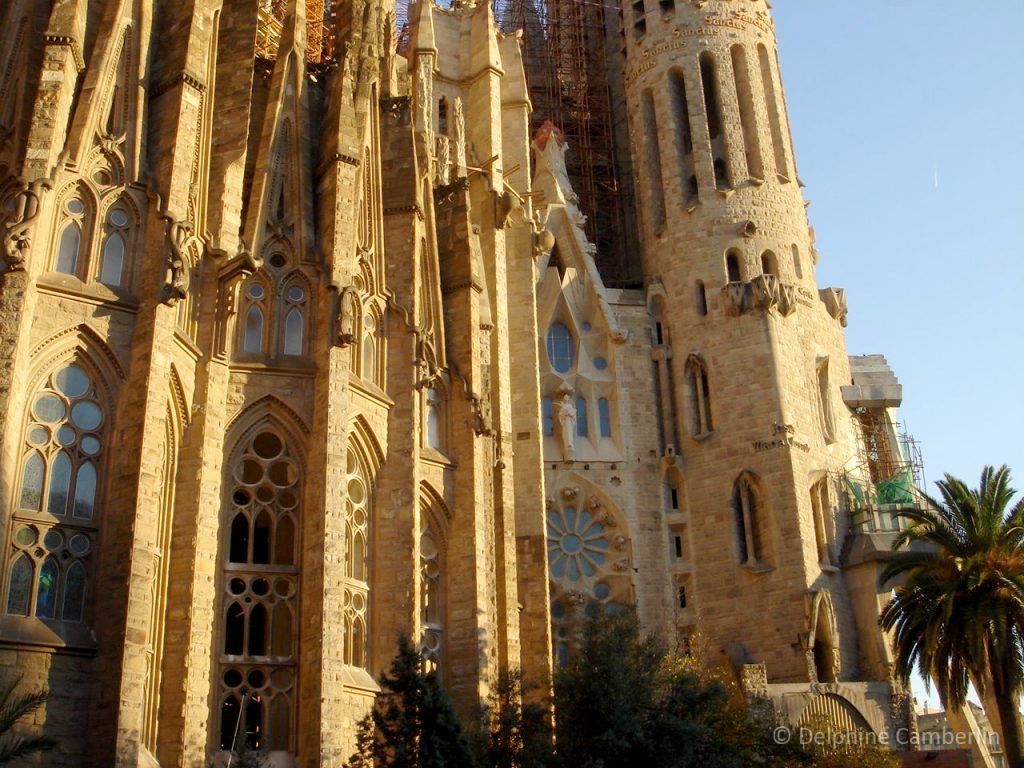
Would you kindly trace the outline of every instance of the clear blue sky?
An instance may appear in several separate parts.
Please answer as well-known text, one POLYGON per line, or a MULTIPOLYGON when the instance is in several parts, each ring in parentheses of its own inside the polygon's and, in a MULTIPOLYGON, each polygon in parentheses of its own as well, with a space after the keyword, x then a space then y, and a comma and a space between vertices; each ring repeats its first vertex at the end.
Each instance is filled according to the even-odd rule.
POLYGON ((921 445, 929 487, 947 471, 975 486, 984 463, 1008 464, 1016 475, 1015 487, 1024 489, 1024 163, 1024 50, 1019 37, 1024 25, 1024 1, 990 0, 976 3, 926 0, 776 0, 774 14, 797 160, 821 257, 817 273, 819 285, 846 287, 850 306, 848 344, 851 354, 884 353, 904 387, 901 417, 921 445))
POLYGON ((818 285, 846 287, 850 308, 847 338, 851 354, 884 353, 904 387, 903 419, 921 444, 929 485, 948 471, 975 486, 984 463, 1008 463, 1016 475, 1015 487, 1024 488, 1024 182, 1024 12, 1022 0, 990 0, 967 4, 950 0, 859 0, 855 3, 814 0, 776 0, 774 14, 797 159, 821 256, 818 285))

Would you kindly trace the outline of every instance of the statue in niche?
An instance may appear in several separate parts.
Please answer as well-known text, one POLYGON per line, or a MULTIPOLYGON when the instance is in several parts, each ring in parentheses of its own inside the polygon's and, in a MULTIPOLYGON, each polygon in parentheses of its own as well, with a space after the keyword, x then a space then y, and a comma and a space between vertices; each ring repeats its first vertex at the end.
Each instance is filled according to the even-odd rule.
POLYGON ((39 179, 31 183, 21 180, 11 196, 6 201, 5 209, 0 214, 4 214, 2 244, 2 255, 8 270, 13 271, 24 269, 25 261, 31 245, 31 230, 39 213, 41 196, 44 190, 53 189, 48 179, 39 179))
POLYGON ((184 252, 185 243, 191 233, 192 225, 187 221, 179 221, 173 214, 164 213, 160 216, 167 224, 164 252, 165 260, 165 273, 161 296, 161 302, 173 307, 187 296, 190 276, 188 259, 184 252))
POLYGON ((454 155, 453 159, 455 176, 460 177, 465 175, 467 170, 464 104, 461 96, 456 96, 453 101, 451 126, 454 155))
POLYGON ((573 460, 574 448, 574 439, 576 432, 577 414, 571 391, 564 391, 561 399, 558 404, 557 417, 560 427, 563 460, 569 462, 573 460))
POLYGON ((350 286, 344 288, 339 298, 339 306, 336 331, 337 332, 336 345, 343 347, 349 346, 356 341, 355 328, 356 321, 355 290, 350 286))

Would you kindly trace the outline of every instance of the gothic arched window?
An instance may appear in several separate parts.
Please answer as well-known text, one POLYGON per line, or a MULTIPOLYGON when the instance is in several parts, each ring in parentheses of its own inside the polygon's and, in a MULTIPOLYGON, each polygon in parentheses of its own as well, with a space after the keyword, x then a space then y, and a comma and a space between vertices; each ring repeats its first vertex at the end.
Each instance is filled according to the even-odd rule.
POLYGON ((567 373, 575 363, 575 342, 572 334, 566 326, 560 322, 554 324, 549 328, 546 339, 547 354, 552 367, 559 373, 567 373))
POLYGON ((426 445, 439 451, 446 448, 446 434, 445 391, 439 384, 426 390, 425 399, 426 445))
POLYGON ((302 283, 296 282, 285 288, 283 310, 284 314, 283 353, 287 355, 302 355, 304 351, 304 338, 305 310, 307 303, 307 293, 302 283))
POLYGON ((107 215, 104 227, 105 234, 102 249, 102 255, 98 278, 100 282, 106 285, 116 287, 126 283, 126 277, 124 273, 127 245, 129 238, 129 227, 131 219, 128 213, 121 207, 117 206, 110 210, 107 215))
POLYGON ((738 559, 741 564, 755 566, 759 565, 763 556, 759 526, 762 512, 759 491, 753 478, 745 472, 734 483, 731 503, 734 517, 738 559))
POLYGON ((350 445, 347 451, 346 466, 347 477, 346 492, 346 546, 347 556, 344 581, 345 607, 344 619, 345 627, 345 646, 343 656, 345 663, 357 667, 367 667, 368 598, 370 577, 370 539, 371 498, 367 474, 354 447, 350 445))
POLYGON ((690 355, 686 362, 685 375, 691 412, 691 434, 695 437, 706 437, 713 429, 707 366, 701 358, 696 355, 690 355))
POLYGON ((229 749, 237 736, 249 739, 253 748, 288 751, 294 748, 293 728, 296 698, 296 667, 297 605, 299 586, 298 550, 301 522, 301 472, 292 449, 277 431, 265 427, 246 438, 229 464, 227 481, 228 539, 224 558, 220 684, 220 748, 229 749), (242 702, 246 703, 243 722, 239 724, 242 702))
POLYGON ((373 314, 368 312, 363 317, 363 333, 361 347, 361 364, 362 378, 367 381, 376 382, 377 378, 377 324, 373 314))
POLYGON ((103 442, 107 424, 100 404, 103 399, 89 373, 77 364, 65 364, 53 372, 31 400, 23 445, 17 500, 12 516, 7 586, 6 613, 69 622, 84 621, 89 567, 96 537, 97 506, 100 470, 104 459, 103 442))
POLYGON ((266 349, 266 311, 269 298, 267 288, 262 282, 254 280, 244 288, 244 304, 242 334, 242 352, 249 354, 263 354, 266 349))
POLYGON ((59 230, 54 270, 61 273, 78 276, 82 260, 81 256, 83 236, 87 207, 78 197, 72 197, 63 204, 64 221, 59 230))
POLYGON ((421 650, 428 671, 437 671, 442 665, 444 625, 444 551, 440 531, 425 510, 421 510, 420 540, 421 614, 422 629, 421 650))

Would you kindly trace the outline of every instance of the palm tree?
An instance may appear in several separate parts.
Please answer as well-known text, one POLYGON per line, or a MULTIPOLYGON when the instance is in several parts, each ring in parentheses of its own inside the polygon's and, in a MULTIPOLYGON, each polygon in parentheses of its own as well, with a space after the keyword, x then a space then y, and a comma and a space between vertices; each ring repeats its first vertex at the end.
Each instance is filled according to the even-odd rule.
POLYGON ((50 750, 58 744, 55 740, 47 736, 16 734, 12 733, 12 729, 16 722, 29 715, 46 702, 49 693, 41 690, 15 694, 15 690, 21 682, 21 676, 0 680, 0 766, 5 766, 16 759, 50 750))
POLYGON ((899 512, 910 524, 893 545, 898 551, 880 576, 883 585, 902 579, 880 617, 882 628, 893 633, 896 670, 906 681, 915 666, 926 680, 935 680, 944 707, 962 708, 971 681, 986 700, 994 700, 996 712, 989 711, 990 720, 1001 724, 1003 749, 1010 768, 1024 768, 1024 737, 1017 702, 1024 686, 1024 498, 1010 508, 1015 492, 1010 486, 1010 471, 1005 465, 998 469, 986 465, 977 491, 947 473, 938 484, 942 501, 926 496, 924 505, 899 512))

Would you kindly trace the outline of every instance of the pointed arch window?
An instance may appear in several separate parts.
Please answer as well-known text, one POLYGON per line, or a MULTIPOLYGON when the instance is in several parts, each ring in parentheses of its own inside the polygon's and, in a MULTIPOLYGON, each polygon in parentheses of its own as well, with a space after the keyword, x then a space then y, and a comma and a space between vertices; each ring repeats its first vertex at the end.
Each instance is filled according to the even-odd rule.
POLYGON ((79 364, 69 363, 54 371, 32 397, 28 410, 15 506, 10 517, 6 609, 7 614, 72 623, 85 620, 92 553, 97 532, 99 486, 104 457, 103 447, 106 425, 101 396, 92 376, 79 364))
POLYGON ((296 612, 300 578, 297 547, 301 522, 301 470, 296 454, 278 431, 265 426, 247 436, 236 450, 228 467, 227 490, 228 539, 224 548, 224 584, 219 675, 220 741, 222 748, 230 748, 239 716, 244 716, 244 726, 255 748, 294 750, 294 721, 297 671, 296 612), (245 713, 240 713, 239 702, 245 702, 245 713))
POLYGON ((307 302, 307 292, 301 284, 293 284, 286 288, 284 295, 284 320, 283 353, 287 355, 302 355, 304 351, 304 338, 305 310, 307 302))
POLYGON ((432 386, 426 390, 425 399, 426 445, 437 450, 444 450, 446 446, 446 434, 445 391, 439 386, 432 386))
POLYGON ((104 227, 105 231, 99 275, 99 282, 112 287, 118 287, 126 283, 124 271, 127 245, 129 241, 129 226, 131 219, 128 213, 123 207, 116 206, 108 212, 104 227))
POLYGON ((363 331, 361 347, 361 364, 362 378, 367 381, 377 382, 377 323, 373 313, 366 312, 363 319, 363 331))
POLYGON ((819 562, 823 566, 833 566, 833 561, 830 544, 831 506, 829 496, 827 478, 823 477, 812 484, 810 491, 812 512, 814 526, 816 546, 819 562))
POLYGON ((432 519, 428 509, 424 508, 421 512, 419 551, 420 555, 421 637, 420 648, 428 671, 439 671, 443 666, 443 660, 445 617, 444 594, 445 556, 440 528, 432 519))
POLYGON ((267 323, 267 316, 266 311, 269 298, 269 289, 261 280, 253 280, 243 288, 244 303, 243 307, 241 337, 241 350, 247 354, 262 354, 266 351, 267 323))
POLYGON ((761 567, 762 551, 760 529, 762 511, 759 491, 756 481, 749 473, 744 473, 734 483, 731 503, 733 513, 739 564, 755 567, 761 567))
POLYGON ((344 662, 355 667, 367 667, 367 616, 370 573, 369 546, 370 542, 371 496, 367 472, 354 446, 349 444, 346 457, 346 549, 347 555, 344 582, 345 606, 344 611, 345 635, 344 662))
POLYGON ((698 355, 690 355, 687 360, 685 372, 688 395, 691 411, 691 433, 693 437, 702 438, 710 434, 713 429, 708 372, 706 364, 698 355))
POLYGON ((62 210, 64 221, 58 230, 57 243, 53 269, 57 272, 75 276, 79 276, 82 263, 82 252, 83 234, 85 229, 87 209, 85 203, 76 196, 72 196, 63 203, 62 210))
POLYGON ((546 339, 547 354, 551 365, 557 373, 567 373, 575 363, 576 354, 575 349, 575 341, 567 326, 559 322, 550 325, 546 339))
POLYGON ((835 441, 834 423, 831 404, 829 374, 829 357, 823 357, 816 360, 815 389, 818 401, 820 422, 823 436, 827 444, 835 441))
POLYGON ((65 274, 76 275, 81 245, 81 230, 79 224, 74 221, 68 221, 63 228, 59 242, 56 266, 56 271, 65 274))

